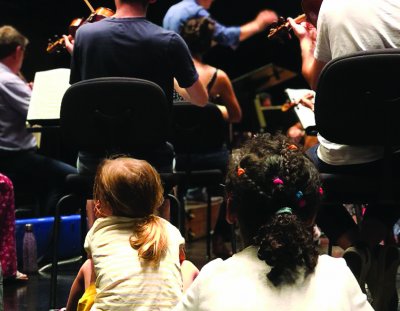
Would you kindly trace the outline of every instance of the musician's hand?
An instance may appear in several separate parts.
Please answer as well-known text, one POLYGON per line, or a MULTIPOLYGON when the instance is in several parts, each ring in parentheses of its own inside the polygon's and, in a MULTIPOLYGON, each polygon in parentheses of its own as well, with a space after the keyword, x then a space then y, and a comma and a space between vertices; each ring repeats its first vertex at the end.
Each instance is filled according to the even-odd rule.
POLYGON ((68 54, 72 54, 73 49, 74 45, 74 39, 72 39, 70 40, 68 36, 64 35, 63 36, 64 40, 64 43, 66 50, 70 53, 68 54))
POLYGON ((304 96, 299 100, 299 104, 301 104, 306 107, 314 111, 314 94, 310 93, 304 96))
POLYGON ((311 23, 307 22, 303 22, 299 24, 296 23, 293 18, 288 18, 288 21, 293 30, 293 31, 300 41, 306 39, 312 41, 310 42, 315 42, 316 38, 316 33, 317 35, 316 29, 311 23))
POLYGON ((301 141, 305 134, 305 131, 302 126, 300 122, 297 123, 289 128, 287 132, 287 136, 291 138, 295 143, 300 144, 301 141))
POLYGON ((260 12, 259 13, 255 19, 259 26, 261 32, 261 30, 263 30, 271 24, 276 22, 278 21, 278 17, 276 13, 274 11, 268 10, 264 10, 260 12))

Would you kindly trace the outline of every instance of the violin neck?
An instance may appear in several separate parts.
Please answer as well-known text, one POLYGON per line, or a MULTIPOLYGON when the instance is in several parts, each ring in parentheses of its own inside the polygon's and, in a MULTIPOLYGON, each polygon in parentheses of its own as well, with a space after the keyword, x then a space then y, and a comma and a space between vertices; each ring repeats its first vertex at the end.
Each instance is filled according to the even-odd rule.
POLYGON ((306 19, 306 15, 304 14, 302 14, 300 15, 295 18, 294 19, 295 22, 298 23, 304 22, 306 19))

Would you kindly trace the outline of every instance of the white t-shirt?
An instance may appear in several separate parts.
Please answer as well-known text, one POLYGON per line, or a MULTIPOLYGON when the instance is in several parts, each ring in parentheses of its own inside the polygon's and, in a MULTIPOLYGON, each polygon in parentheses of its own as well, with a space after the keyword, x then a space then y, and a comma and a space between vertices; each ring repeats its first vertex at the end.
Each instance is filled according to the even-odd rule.
MULTIPOLYGON (((333 59, 355 52, 373 49, 396 48, 400 47, 400 0, 323 0, 318 16, 317 35, 317 40, 314 55, 317 60, 324 62, 328 62, 333 59)), ((332 165, 346 165, 366 163, 374 161, 383 157, 383 148, 372 146, 352 146, 335 144, 318 135, 320 144, 318 151, 318 157, 323 161, 332 165)))
POLYGON ((138 219, 123 217, 111 216, 97 219, 87 234, 84 247, 93 259, 96 276, 96 298, 92 309, 97 310, 169 310, 176 305, 182 295, 182 279, 179 258, 179 246, 185 242, 178 229, 162 218, 169 241, 167 254, 161 261, 159 267, 142 267, 139 261, 138 254, 130 245, 129 238, 133 233, 134 224, 138 219))
POLYGON ((320 256, 314 273, 303 279, 298 280, 296 285, 275 287, 268 280, 266 274, 271 268, 257 258, 257 247, 251 246, 225 261, 218 259, 211 262, 204 267, 194 282, 184 295, 182 301, 175 307, 174 311, 189 310, 199 310, 203 311, 210 310, 227 310, 231 311, 240 310, 263 311, 267 310, 292 311, 350 311, 369 311, 373 310, 359 286, 356 280, 343 259, 330 257, 326 255, 320 256))

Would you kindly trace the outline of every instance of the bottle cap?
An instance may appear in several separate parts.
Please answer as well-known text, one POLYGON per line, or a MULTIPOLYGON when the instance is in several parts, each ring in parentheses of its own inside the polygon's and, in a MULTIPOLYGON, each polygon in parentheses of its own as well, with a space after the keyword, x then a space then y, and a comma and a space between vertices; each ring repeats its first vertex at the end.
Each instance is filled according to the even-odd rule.
POLYGON ((34 231, 33 230, 33 225, 31 224, 25 224, 25 231, 30 232, 34 231))

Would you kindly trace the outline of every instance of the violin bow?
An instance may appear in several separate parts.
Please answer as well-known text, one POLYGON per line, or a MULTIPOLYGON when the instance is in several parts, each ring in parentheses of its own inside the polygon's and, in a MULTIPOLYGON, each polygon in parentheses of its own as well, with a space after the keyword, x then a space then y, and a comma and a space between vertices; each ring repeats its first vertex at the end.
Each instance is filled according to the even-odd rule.
POLYGON ((92 13, 96 12, 95 11, 93 7, 88 0, 84 0, 84 1, 89 8, 92 13))

